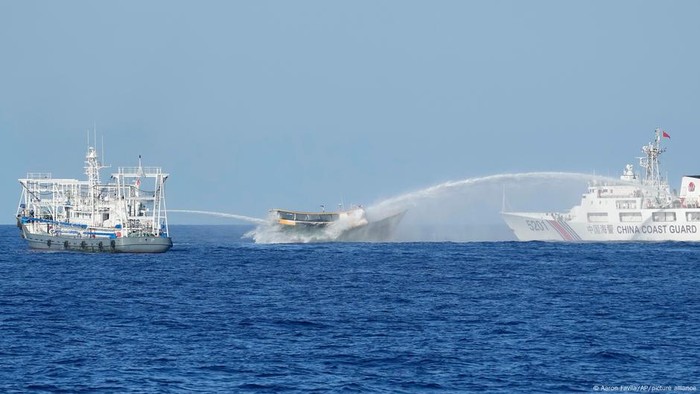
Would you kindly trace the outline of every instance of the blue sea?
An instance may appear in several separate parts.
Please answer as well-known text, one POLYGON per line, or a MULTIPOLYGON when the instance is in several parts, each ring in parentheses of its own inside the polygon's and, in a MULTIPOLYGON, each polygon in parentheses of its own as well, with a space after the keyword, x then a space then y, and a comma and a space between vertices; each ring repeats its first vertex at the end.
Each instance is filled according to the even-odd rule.
POLYGON ((684 243, 541 243, 537 242, 256 244, 240 237, 247 229, 237 226, 171 226, 175 245, 169 253, 154 255, 92 254, 29 251, 14 226, 0 226, 0 392, 369 392, 392 393, 435 392, 573 392, 618 391, 661 392, 699 390, 700 374, 700 245, 684 243))

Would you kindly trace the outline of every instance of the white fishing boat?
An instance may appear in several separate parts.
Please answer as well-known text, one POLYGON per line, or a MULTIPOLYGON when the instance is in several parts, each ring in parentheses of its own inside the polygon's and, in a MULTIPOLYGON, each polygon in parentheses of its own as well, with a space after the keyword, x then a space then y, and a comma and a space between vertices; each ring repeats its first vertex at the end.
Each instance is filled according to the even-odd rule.
POLYGON ((91 252, 118 252, 151 253, 165 252, 172 247, 167 218, 164 184, 169 175, 159 167, 142 167, 140 155, 138 167, 120 167, 111 176, 111 183, 101 183, 99 170, 106 168, 98 159, 95 147, 88 147, 85 163, 86 180, 53 178, 51 173, 28 173, 26 178, 19 179, 22 189, 16 216, 22 237, 26 239, 30 248, 50 250, 69 250, 91 252))
POLYGON ((667 150, 661 147, 662 138, 670 138, 669 134, 662 130, 656 128, 654 140, 641 148, 644 155, 639 162, 643 175, 636 173, 632 164, 626 165, 619 181, 595 181, 590 183, 587 190, 582 196, 580 205, 574 206, 569 212, 502 212, 503 218, 518 239, 524 241, 700 241, 700 175, 687 175, 682 177, 679 195, 672 192, 667 181, 661 174, 659 156, 667 150))

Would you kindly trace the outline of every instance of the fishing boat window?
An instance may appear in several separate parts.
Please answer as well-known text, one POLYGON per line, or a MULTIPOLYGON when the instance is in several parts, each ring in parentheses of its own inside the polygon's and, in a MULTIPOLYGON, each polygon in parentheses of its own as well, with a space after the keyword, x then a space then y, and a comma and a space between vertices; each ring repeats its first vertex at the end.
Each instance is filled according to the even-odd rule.
POLYGON ((305 220, 309 221, 318 222, 326 221, 324 217, 326 215, 316 214, 308 214, 306 215, 305 216, 305 220))
POLYGON ((687 211, 686 216, 687 221, 700 221, 700 212, 688 212, 687 211))
POLYGON ((652 215, 652 220, 655 222, 671 222, 676 221, 676 217, 675 212, 654 212, 652 215))
POLYGON ((623 222, 640 222, 642 221, 642 217, 641 212, 622 212, 624 213, 620 213, 620 221, 623 222))
POLYGON ((618 209, 637 209, 637 204, 636 200, 618 200, 616 203, 618 209))
POLYGON ((279 218, 289 220, 295 220, 294 214, 289 212, 278 212, 279 216, 279 218))
POLYGON ((337 215, 333 214, 312 213, 310 214, 297 214, 296 219, 297 220, 313 222, 331 222, 338 219, 337 215))
POLYGON ((608 213, 588 213, 588 221, 591 222, 606 222, 608 217, 608 213))
POLYGON ((324 222, 331 222, 338 219, 337 218, 338 215, 330 214, 322 214, 320 215, 319 216, 319 221, 324 222))

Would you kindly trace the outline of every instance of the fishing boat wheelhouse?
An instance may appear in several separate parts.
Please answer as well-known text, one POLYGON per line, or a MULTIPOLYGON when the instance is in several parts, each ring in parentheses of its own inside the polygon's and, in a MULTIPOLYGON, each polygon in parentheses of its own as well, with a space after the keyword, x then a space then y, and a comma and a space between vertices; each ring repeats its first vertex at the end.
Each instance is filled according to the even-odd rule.
POLYGON ((284 226, 322 227, 327 226, 342 219, 347 219, 352 217, 357 218, 357 225, 363 225, 367 223, 365 217, 364 209, 360 207, 356 207, 346 211, 328 212, 312 212, 277 209, 270 210, 275 216, 278 224, 284 226))

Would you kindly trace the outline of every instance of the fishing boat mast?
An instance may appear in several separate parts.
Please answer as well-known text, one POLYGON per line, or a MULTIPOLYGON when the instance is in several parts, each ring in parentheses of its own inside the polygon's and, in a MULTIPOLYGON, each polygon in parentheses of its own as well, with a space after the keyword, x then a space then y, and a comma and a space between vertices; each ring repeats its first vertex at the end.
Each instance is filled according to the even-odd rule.
POLYGON ((105 167, 99 161, 96 149, 89 145, 85 162, 86 163, 85 170, 88 180, 88 204, 90 208, 91 225, 97 225, 96 220, 98 207, 97 206, 98 189, 100 185, 100 169, 105 167))
POLYGON ((137 231, 163 235, 169 234, 165 200, 165 193, 164 184, 169 174, 162 171, 161 167, 143 167, 140 155, 139 158, 138 167, 119 167, 117 172, 111 175, 116 181, 116 197, 126 215, 122 219, 124 233, 137 231))

